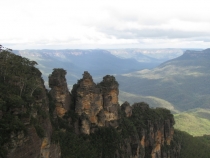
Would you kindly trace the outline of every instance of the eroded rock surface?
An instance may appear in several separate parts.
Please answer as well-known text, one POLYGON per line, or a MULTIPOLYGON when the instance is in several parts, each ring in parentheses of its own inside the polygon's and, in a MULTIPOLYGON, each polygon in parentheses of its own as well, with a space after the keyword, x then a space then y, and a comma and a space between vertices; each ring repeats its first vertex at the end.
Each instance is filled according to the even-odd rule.
POLYGON ((78 81, 78 82, 74 87, 72 91, 72 94, 74 94, 75 100, 75 112, 80 116, 81 122, 81 129, 82 133, 89 134, 94 131, 95 126, 100 126, 98 127, 107 126, 112 126, 117 127, 118 113, 119 106, 118 101, 118 95, 119 91, 118 88, 118 84, 116 84, 115 78, 112 76, 108 76, 104 77, 104 79, 100 84, 96 85, 93 81, 92 76, 86 71, 85 71, 82 79, 78 81))
POLYGON ((65 75, 66 75, 66 71, 62 69, 54 69, 54 70, 50 76, 49 77, 49 87, 51 88, 50 93, 55 102, 55 115, 57 115, 59 117, 63 117, 66 112, 70 109, 71 97, 68 89, 66 80, 65 75))

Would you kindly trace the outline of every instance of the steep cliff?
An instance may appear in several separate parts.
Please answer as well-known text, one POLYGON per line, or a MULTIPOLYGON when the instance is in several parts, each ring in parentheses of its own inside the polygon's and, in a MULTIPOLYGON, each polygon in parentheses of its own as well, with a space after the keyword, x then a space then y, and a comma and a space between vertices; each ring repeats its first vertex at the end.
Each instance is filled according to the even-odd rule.
POLYGON ((114 78, 112 76, 108 76, 104 77, 104 79, 100 84, 96 85, 93 81, 92 77, 89 73, 85 71, 82 79, 78 81, 78 82, 74 87, 72 91, 73 96, 74 94, 75 112, 80 116, 81 126, 81 132, 85 134, 89 134, 94 132, 96 126, 101 127, 107 126, 106 127, 112 126, 117 127, 118 113, 119 106, 118 101, 118 85, 114 78))
POLYGON ((55 158, 59 158, 61 154, 60 151, 59 145, 55 144, 51 142, 52 126, 49 117, 49 104, 46 90, 44 86, 44 82, 41 77, 41 72, 34 66, 38 63, 15 55, 8 50, 0 50, 0 95, 0 157, 17 158, 48 158, 50 157, 55 158))
POLYGON ((66 75, 66 71, 62 69, 54 69, 54 70, 50 76, 49 77, 49 87, 51 88, 50 92, 49 92, 51 96, 54 100, 55 102, 55 106, 54 117, 58 116, 59 117, 63 117, 64 115, 70 108, 71 97, 68 89, 66 80, 65 75, 66 75))
POLYGON ((139 138, 139 142, 134 143, 134 145, 132 141, 130 145, 135 152, 132 153, 133 157, 144 157, 159 158, 166 157, 175 158, 179 157, 180 151, 181 149, 179 145, 173 146, 172 144, 173 140, 174 128, 173 129, 174 121, 173 116, 170 112, 169 110, 160 108, 152 109, 147 104, 142 102, 143 103, 135 103, 135 104, 131 106, 127 103, 125 103, 121 106, 121 110, 124 112, 124 116, 132 121, 133 124, 136 128, 136 138, 139 138), (133 147, 131 146, 135 146, 135 148, 133 147), (132 115, 131 113, 132 110, 132 115))

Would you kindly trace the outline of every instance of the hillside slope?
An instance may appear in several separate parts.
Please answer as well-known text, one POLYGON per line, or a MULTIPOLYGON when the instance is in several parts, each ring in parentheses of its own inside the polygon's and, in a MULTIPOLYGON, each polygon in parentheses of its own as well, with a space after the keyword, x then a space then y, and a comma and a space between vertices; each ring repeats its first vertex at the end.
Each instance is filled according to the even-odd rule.
POLYGON ((202 136, 206 134, 206 135, 210 135, 210 109, 195 109, 187 111, 177 114, 174 115, 176 123, 175 126, 175 128, 188 133, 194 136, 202 136))
POLYGON ((162 99, 156 97, 150 96, 143 96, 129 93, 121 91, 120 90, 119 97, 119 103, 124 103, 126 101, 130 103, 131 104, 141 101, 141 102, 145 102, 149 104, 151 108, 160 107, 165 108, 170 110, 171 111, 175 113, 180 112, 176 110, 175 110, 173 105, 170 103, 162 99))
POLYGON ((209 108, 210 96, 210 89, 208 85, 210 82, 210 49, 202 51, 187 51, 181 56, 177 58, 164 63, 157 67, 151 70, 144 70, 138 71, 131 73, 115 76, 121 85, 121 90, 127 92, 140 95, 147 96, 152 96, 160 98, 165 100, 169 102, 174 105, 176 110, 182 111, 195 108, 209 108))

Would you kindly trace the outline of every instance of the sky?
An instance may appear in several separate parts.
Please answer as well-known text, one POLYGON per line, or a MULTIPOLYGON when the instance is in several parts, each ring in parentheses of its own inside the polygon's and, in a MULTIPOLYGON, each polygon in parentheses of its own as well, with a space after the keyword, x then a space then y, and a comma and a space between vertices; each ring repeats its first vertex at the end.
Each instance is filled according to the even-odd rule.
POLYGON ((103 49, 136 48, 210 48, 210 0, 0 0, 0 44, 11 49, 103 49))

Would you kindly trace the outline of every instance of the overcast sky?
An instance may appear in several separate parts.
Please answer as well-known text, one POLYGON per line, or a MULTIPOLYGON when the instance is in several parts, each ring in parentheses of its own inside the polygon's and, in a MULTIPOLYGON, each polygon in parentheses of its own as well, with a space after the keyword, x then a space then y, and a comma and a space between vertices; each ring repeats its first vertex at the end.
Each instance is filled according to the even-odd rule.
POLYGON ((206 48, 210 47, 210 0, 0 0, 0 45, 14 49, 40 49, 44 48, 55 49, 67 49, 106 48, 206 48))

